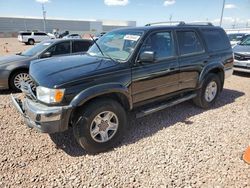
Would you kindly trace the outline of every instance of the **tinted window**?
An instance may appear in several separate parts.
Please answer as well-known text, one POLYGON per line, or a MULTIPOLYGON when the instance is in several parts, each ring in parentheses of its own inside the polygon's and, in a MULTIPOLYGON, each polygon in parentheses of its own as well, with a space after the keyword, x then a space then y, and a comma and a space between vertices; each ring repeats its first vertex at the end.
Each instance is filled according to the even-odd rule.
POLYGON ((20 35, 25 35, 23 36, 31 35, 31 33, 20 33, 20 35))
POLYGON ((74 41, 73 44, 73 48, 72 52, 74 53, 79 52, 84 52, 88 50, 91 45, 90 42, 86 41, 74 41))
POLYGON ((199 53, 204 51, 203 47, 196 33, 192 31, 178 31, 177 34, 178 41, 180 53, 180 55, 185 55, 195 53, 199 53))
POLYGON ((34 33, 34 35, 44 36, 48 35, 45 33, 34 33))
POLYGON ((141 52, 146 51, 151 51, 155 52, 155 58, 158 59, 170 57, 175 55, 174 47, 171 32, 161 32, 159 33, 155 33, 150 36, 146 41, 143 46, 141 52))
POLYGON ((232 47, 231 46, 228 38, 224 31, 220 30, 210 29, 203 29, 202 31, 204 35, 207 46, 209 51, 214 51, 227 49, 232 47))
POLYGON ((52 47, 48 50, 49 53, 50 51, 52 56, 57 55, 67 54, 70 53, 70 42, 64 42, 57 44, 52 47))

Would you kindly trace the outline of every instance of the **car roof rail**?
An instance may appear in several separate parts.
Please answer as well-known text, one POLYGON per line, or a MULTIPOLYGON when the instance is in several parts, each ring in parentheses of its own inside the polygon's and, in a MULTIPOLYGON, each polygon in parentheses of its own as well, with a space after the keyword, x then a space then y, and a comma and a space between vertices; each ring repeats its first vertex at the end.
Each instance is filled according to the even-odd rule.
POLYGON ((202 26, 214 26, 211 22, 207 22, 197 21, 198 22, 193 22, 185 23, 185 25, 189 25, 202 26))
POLYGON ((183 21, 168 21, 164 22, 159 22, 149 23, 144 26, 148 26, 161 25, 170 25, 168 26, 175 25, 185 25, 185 22, 183 21))

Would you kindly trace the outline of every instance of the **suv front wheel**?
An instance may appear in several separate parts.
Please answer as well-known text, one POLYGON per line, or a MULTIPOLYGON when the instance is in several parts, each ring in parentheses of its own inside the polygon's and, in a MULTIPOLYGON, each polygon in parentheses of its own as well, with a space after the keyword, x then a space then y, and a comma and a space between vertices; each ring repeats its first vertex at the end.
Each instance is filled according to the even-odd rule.
POLYGON ((197 91, 197 95, 193 100, 196 105, 200 107, 205 109, 209 108, 215 103, 216 99, 220 93, 221 92, 221 88, 222 86, 221 81, 218 75, 211 73, 207 75, 203 83, 201 88, 197 91))
POLYGON ((87 152, 94 153, 98 153, 109 149, 115 147, 121 139, 125 132, 125 130, 127 119, 126 113, 123 107, 117 102, 111 99, 99 99, 80 109, 79 109, 75 119, 76 123, 73 125, 73 129, 75 137, 78 142, 87 152))

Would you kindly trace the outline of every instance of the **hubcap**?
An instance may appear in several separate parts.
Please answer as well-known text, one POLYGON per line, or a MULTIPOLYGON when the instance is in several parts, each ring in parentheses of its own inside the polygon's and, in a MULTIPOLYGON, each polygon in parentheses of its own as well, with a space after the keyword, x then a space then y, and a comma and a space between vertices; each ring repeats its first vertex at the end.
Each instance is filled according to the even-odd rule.
POLYGON ((21 83, 24 82, 29 83, 27 84, 33 85, 33 82, 30 77, 28 73, 21 73, 17 75, 16 76, 14 79, 14 84, 17 89, 20 89, 21 87, 21 83))
POLYGON ((116 114, 110 111, 104 111, 106 112, 102 112, 97 115, 92 122, 90 128, 91 137, 97 142, 102 143, 109 141, 116 133, 117 132, 119 123, 116 114))
POLYGON ((216 96, 217 92, 217 83, 215 81, 211 81, 207 86, 205 92, 205 99, 208 103, 209 102, 213 101, 216 96))

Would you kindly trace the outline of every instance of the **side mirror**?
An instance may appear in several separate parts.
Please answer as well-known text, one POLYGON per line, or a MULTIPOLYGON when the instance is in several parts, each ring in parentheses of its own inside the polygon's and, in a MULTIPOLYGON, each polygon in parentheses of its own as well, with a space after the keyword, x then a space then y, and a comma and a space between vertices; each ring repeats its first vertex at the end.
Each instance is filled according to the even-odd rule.
POLYGON ((51 52, 44 52, 46 53, 42 54, 41 58, 48 58, 52 56, 51 52))
POLYGON ((142 62, 153 62, 155 58, 155 52, 151 51, 145 51, 141 53, 139 57, 139 61, 142 62))

